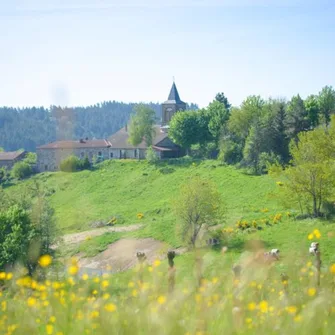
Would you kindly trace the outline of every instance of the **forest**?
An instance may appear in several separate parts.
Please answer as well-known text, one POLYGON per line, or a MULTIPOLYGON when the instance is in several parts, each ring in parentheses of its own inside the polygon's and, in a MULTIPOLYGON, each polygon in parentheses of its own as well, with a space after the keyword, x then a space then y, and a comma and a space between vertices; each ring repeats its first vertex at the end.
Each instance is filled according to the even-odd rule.
MULTIPOLYGON (((108 101, 85 107, 75 107, 71 108, 55 106, 46 107, 28 107, 24 108, 0 107, 0 147, 7 151, 12 151, 22 149, 34 152, 38 146, 57 140, 75 139, 84 138, 106 138, 125 126, 129 119, 137 103, 126 103, 115 101, 108 101)), ((154 110, 158 121, 161 116, 161 104, 150 102, 147 105, 154 110)), ((193 110, 198 108, 196 104, 192 103, 187 107, 193 110)))
POLYGON ((194 158, 196 154, 200 158, 212 158, 219 153, 219 159, 227 164, 236 165, 246 169, 255 174, 267 173, 267 166, 276 163, 283 165, 289 163, 292 157, 289 152, 290 146, 298 142, 299 134, 321 127, 327 129, 330 123, 331 116, 335 113, 335 90, 330 86, 325 86, 316 94, 312 94, 303 99, 298 93, 289 100, 274 98, 265 99, 260 96, 249 96, 237 107, 231 105, 224 93, 218 93, 213 101, 206 107, 193 112, 188 111, 175 114, 171 121, 169 135, 175 142, 187 150, 194 158))

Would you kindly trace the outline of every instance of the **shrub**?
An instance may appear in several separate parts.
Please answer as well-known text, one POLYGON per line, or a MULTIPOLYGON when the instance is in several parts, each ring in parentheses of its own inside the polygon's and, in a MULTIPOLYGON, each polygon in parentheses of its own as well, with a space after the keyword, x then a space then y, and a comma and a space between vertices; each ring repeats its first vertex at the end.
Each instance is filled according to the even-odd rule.
POLYGON ((22 160, 26 163, 33 166, 37 163, 37 154, 32 152, 28 152, 30 153, 27 153, 24 159, 22 160))
POLYGON ((83 160, 79 163, 81 163, 81 168, 82 170, 89 169, 91 168, 91 164, 87 156, 85 156, 84 160, 83 160))
POLYGON ((9 179, 10 175, 6 167, 2 167, 4 168, 0 168, 0 185, 4 183, 9 179))
POLYGON ((275 165, 279 165, 280 163, 280 157, 272 152, 269 153, 263 152, 259 155, 258 167, 258 171, 261 173, 267 173, 270 168, 275 165))
POLYGON ((11 173, 13 177, 19 179, 23 179, 29 177, 33 172, 31 165, 23 161, 15 163, 12 169, 11 173))
POLYGON ((72 155, 64 159, 60 164, 60 170, 64 172, 73 172, 81 170, 82 164, 79 158, 75 156, 72 155))
POLYGON ((149 164, 154 164, 158 161, 158 157, 157 154, 152 147, 149 147, 146 152, 146 160, 147 160, 149 164))
POLYGON ((241 161, 242 157, 242 147, 241 145, 230 140, 225 140, 220 143, 220 149, 219 160, 231 165, 236 164, 241 161))

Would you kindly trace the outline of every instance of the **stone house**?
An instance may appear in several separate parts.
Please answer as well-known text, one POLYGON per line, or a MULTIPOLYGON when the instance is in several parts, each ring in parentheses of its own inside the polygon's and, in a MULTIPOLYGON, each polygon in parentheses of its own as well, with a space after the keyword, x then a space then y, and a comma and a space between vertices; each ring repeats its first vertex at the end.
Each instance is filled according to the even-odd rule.
POLYGON ((5 167, 8 169, 11 169, 14 165, 16 162, 20 161, 26 157, 27 152, 23 151, 17 151, 13 152, 0 152, 0 168, 5 167))
MULTIPOLYGON (((109 159, 144 159, 146 155, 147 146, 144 141, 137 146, 134 146, 129 143, 129 136, 128 127, 126 126, 105 140, 93 140, 83 139, 75 141, 58 141, 41 146, 37 148, 37 167, 39 171, 55 171, 59 169, 60 162, 70 155, 74 155, 82 159, 87 156, 91 162, 95 156, 104 160, 109 159)), ((157 156, 162 159, 167 158, 176 158, 184 155, 184 150, 174 143, 168 136, 169 123, 172 117, 175 113, 186 109, 186 104, 181 100, 175 83, 173 83, 167 100, 162 105, 162 112, 161 125, 154 125, 154 134, 152 147, 156 152, 157 156)))
POLYGON ((54 142, 41 146, 37 148, 37 168, 39 172, 48 171, 55 171, 59 169, 59 166, 62 160, 72 155, 74 155, 81 159, 83 159, 87 156, 92 163, 93 157, 96 157, 102 159, 110 159, 110 149, 111 145, 108 140, 95 140, 81 139, 77 141, 58 141, 54 142))

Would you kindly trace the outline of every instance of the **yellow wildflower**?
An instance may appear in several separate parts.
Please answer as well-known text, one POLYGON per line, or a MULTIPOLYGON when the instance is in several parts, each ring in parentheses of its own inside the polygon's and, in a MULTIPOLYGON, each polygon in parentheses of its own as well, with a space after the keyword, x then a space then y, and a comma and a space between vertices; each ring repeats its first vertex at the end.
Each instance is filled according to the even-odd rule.
POLYGON ((215 284, 217 283, 219 279, 217 278, 219 277, 216 277, 212 278, 212 283, 215 284))
POLYGON ((260 302, 259 307, 260 311, 263 313, 267 313, 268 311, 268 305, 267 301, 264 300, 260 302))
POLYGON ((314 237, 314 235, 313 234, 309 234, 308 236, 308 240, 312 240, 314 237))
POLYGON ((106 304, 104 307, 105 310, 109 312, 115 312, 116 310, 116 305, 112 303, 108 303, 110 304, 106 304))
POLYGON ((36 298, 32 297, 29 297, 27 301, 27 305, 30 307, 31 307, 35 306, 37 302, 36 298))
POLYGON ((109 285, 109 281, 107 280, 103 280, 101 284, 102 288, 104 289, 108 287, 109 285))
POLYGON ((132 288, 136 285, 132 282, 129 282, 128 285, 129 288, 132 288))
POLYGON ((310 297, 313 297, 316 293, 316 289, 314 288, 309 288, 307 292, 310 297))
POLYGON ((252 319, 250 318, 246 318, 245 321, 247 324, 251 324, 252 323, 252 319))
POLYGON ((162 305, 163 304, 166 302, 166 297, 162 295, 158 297, 157 302, 162 305))
POLYGON ((256 309, 256 304, 253 302, 252 302, 248 304, 248 308, 251 312, 252 311, 256 309))
POLYGON ((294 317, 294 321, 297 322, 301 322, 302 320, 302 316, 300 315, 298 315, 294 317))
POLYGON ((161 263, 161 261, 159 260, 155 260, 153 264, 154 267, 158 267, 161 263))
POLYGON ((313 232, 313 233, 316 239, 317 237, 317 239, 321 238, 321 234, 319 230, 317 229, 316 228, 313 232))
POLYGON ((72 276, 77 274, 79 270, 79 267, 77 265, 73 265, 69 267, 68 270, 69 274, 72 275, 72 276))
POLYGON ((43 255, 40 257, 38 262, 40 266, 44 268, 49 266, 52 262, 52 258, 51 256, 46 254, 47 255, 43 255))
POLYGON ((54 331, 53 326, 54 325, 48 324, 46 326, 46 334, 48 335, 52 335, 53 333, 53 329, 54 331))
POLYGON ((297 310, 297 307, 295 306, 288 306, 287 308, 286 306, 286 311, 290 314, 294 314, 292 315, 296 314, 297 310))
POLYGON ((11 280, 13 277, 13 273, 10 272, 6 274, 6 280, 11 280))
POLYGON ((83 274, 82 277, 82 278, 85 282, 89 277, 88 274, 83 274))
POLYGON ((56 317, 55 316, 51 316, 49 320, 51 323, 55 323, 56 321, 56 317))
POLYGON ((334 274, 335 274, 335 263, 330 266, 330 272, 334 274))

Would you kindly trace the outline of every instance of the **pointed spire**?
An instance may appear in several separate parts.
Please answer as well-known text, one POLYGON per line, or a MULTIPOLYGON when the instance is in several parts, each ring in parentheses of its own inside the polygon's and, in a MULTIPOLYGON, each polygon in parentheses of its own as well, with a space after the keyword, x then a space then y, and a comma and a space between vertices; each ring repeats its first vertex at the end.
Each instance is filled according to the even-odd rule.
POLYGON ((168 101, 174 101, 176 103, 182 103, 181 99, 180 99, 178 91, 174 81, 173 80, 173 84, 172 86, 168 97, 168 101))

